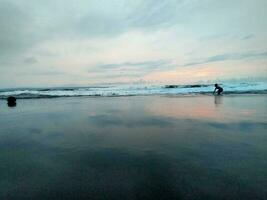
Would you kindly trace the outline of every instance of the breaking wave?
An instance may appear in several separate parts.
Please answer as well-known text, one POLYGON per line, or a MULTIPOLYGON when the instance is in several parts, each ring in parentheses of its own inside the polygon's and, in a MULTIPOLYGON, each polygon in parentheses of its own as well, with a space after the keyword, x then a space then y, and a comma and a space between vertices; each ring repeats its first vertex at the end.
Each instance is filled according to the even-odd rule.
MULTIPOLYGON (((19 99, 40 98, 72 97, 89 96, 96 96, 94 97, 102 96, 107 97, 126 96, 149 95, 196 95, 200 94, 205 95, 209 95, 213 93, 214 88, 213 84, 196 84, 192 85, 156 85, 152 86, 144 85, 114 85, 108 86, 86 87, 78 87, 44 88, 31 88, 9 89, 0 89, 0 99, 4 99, 10 96, 14 96, 19 99)), ((224 89, 224 94, 267 94, 267 83, 263 82, 256 83, 232 83, 220 84, 224 89)))

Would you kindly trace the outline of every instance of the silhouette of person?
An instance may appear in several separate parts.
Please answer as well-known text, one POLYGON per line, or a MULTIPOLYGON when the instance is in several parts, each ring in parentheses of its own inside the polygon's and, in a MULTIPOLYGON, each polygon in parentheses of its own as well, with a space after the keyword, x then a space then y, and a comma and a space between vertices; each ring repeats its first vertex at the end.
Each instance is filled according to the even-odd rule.
POLYGON ((214 92, 212 93, 215 93, 217 91, 218 96, 219 95, 223 92, 223 88, 221 87, 216 83, 214 86, 215 86, 214 92))

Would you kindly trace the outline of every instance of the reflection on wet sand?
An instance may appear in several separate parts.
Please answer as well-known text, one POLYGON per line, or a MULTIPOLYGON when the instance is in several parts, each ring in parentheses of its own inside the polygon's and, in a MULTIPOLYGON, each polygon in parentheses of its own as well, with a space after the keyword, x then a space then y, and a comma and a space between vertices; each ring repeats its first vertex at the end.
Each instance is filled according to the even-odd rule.
POLYGON ((8 107, 16 107, 17 103, 16 105, 16 102, 9 102, 7 103, 8 107))
POLYGON ((216 106, 218 106, 223 103, 223 96, 221 95, 214 95, 214 102, 216 106))
POLYGON ((141 199, 154 200, 159 198, 168 200, 187 199, 240 199, 244 200, 259 199, 265 199, 267 192, 266 131, 267 125, 266 96, 252 97, 227 97, 223 96, 223 103, 218 106, 214 105, 214 97, 186 97, 182 98, 164 97, 87 98, 68 98, 29 100, 20 101, 19 109, 10 109, 6 106, 1 110, 0 123, 0 185, 0 199, 14 200, 19 199, 125 199, 136 200, 141 199))
POLYGON ((224 122, 244 120, 255 121, 261 121, 265 120, 260 116, 266 116, 266 113, 262 110, 260 106, 255 105, 255 100, 256 102, 258 97, 251 98, 245 97, 238 103, 238 98, 234 97, 227 97, 226 99, 222 96, 204 96, 202 97, 187 97, 181 98, 165 97, 159 98, 152 102, 146 107, 147 111, 154 115, 159 116, 171 117, 179 119, 191 119, 210 120, 214 120, 224 122), (163 102, 168 101, 168 104, 163 102))

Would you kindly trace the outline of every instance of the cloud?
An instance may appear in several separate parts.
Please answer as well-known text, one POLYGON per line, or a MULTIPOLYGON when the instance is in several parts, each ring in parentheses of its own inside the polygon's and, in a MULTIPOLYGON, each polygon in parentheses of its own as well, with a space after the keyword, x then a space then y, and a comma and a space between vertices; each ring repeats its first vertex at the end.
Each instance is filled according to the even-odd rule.
POLYGON ((19 75, 21 76, 25 75, 30 76, 55 76, 64 75, 68 75, 67 73, 61 70, 59 70, 53 67, 44 67, 40 68, 31 68, 31 70, 23 71, 18 72, 19 75))
MULTIPOLYGON (((166 17, 164 13, 169 13, 167 8, 172 8, 175 2, 168 0, 163 3, 158 1, 157 2, 150 0, 146 1, 136 0, 125 1, 125 0, 110 1, 92 0, 90 2, 85 0, 74 1, 70 0, 66 3, 66 1, 60 0, 35 1, 31 0, 27 1, 4 0, 0 0, 0 54, 1 62, 10 63, 11 67, 14 59, 23 56, 28 51, 38 45, 50 40, 69 40, 74 38, 79 40, 106 37, 104 38, 116 37, 129 31, 138 30, 144 31, 151 29, 148 27, 153 27, 153 30, 162 28, 161 25, 169 21, 169 17, 166 17), (163 8, 167 12, 161 12, 163 8)), ((33 57, 37 55, 28 55, 33 57)))
POLYGON ((111 77, 109 78, 132 77, 137 77, 141 78, 143 76, 148 74, 149 73, 157 71, 167 71, 175 68, 175 65, 170 62, 172 61, 166 60, 157 60, 155 61, 134 62, 133 62, 116 63, 99 65, 94 66, 89 69, 88 72, 89 73, 99 77, 106 78, 111 77))
MULTIPOLYGON (((266 18, 266 0, 258 0, 254 2, 237 0, 214 1, 208 0, 167 0, 161 1, 147 0, 38 0, 18 1, 14 0, 0 0, 0 85, 7 85, 9 79, 17 79, 11 83, 18 86, 33 79, 32 84, 38 84, 39 80, 26 76, 18 77, 18 73, 23 72, 36 76, 35 72, 44 74, 53 77, 53 72, 46 73, 46 66, 54 66, 56 70, 67 73, 60 77, 59 83, 74 84, 80 80, 84 83, 111 81, 115 78, 125 77, 138 78, 154 72, 164 72, 168 70, 181 70, 176 68, 172 61, 179 63, 186 63, 182 66, 192 66, 207 63, 214 63, 226 61, 262 59, 266 57, 266 34, 267 20, 258 20, 266 18), (244 48, 250 53, 241 53, 231 54, 226 52, 238 52, 244 48), (236 10, 243 10, 237 13, 236 10), (193 52, 189 56, 188 52, 193 52)), ((49 84, 50 78, 41 82, 49 84)))
POLYGON ((170 61, 164 60, 158 60, 154 61, 150 61, 138 62, 133 62, 115 63, 109 64, 97 65, 93 67, 89 70, 89 72, 92 71, 112 70, 121 68, 134 69, 151 70, 155 70, 163 66, 165 66, 168 64, 170 64, 170 61))
POLYGON ((168 0, 166 1, 159 1, 155 2, 154 0, 150 0, 148 1, 143 2, 145 3, 139 5, 132 14, 128 18, 129 23, 130 22, 131 26, 146 29, 144 30, 156 29, 160 27, 166 27, 175 24, 175 20, 174 20, 177 15, 177 8, 185 1, 178 1, 178 2, 168 0))
POLYGON ((220 54, 213 56, 210 57, 205 59, 205 60, 198 62, 190 62, 183 65, 184 66, 191 66, 203 64, 217 62, 226 61, 230 61, 241 60, 255 58, 267 58, 267 51, 265 52, 252 52, 242 53, 224 54, 220 54))
POLYGON ((61 75, 65 75, 67 74, 61 71, 54 70, 48 71, 50 70, 46 71, 36 72, 31 73, 31 75, 44 76, 56 76, 61 75))
POLYGON ((248 40, 254 38, 256 36, 254 34, 250 34, 245 36, 241 39, 245 40, 248 40))
POLYGON ((32 57, 27 57, 29 58, 24 59, 24 63, 29 64, 33 64, 38 63, 38 60, 36 58, 32 57))
POLYGON ((27 36, 27 29, 29 21, 29 15, 23 10, 17 6, 11 3, 5 1, 1 1, 0 4, 0 57, 2 61, 6 56, 9 60, 9 55, 17 52, 28 46, 30 42, 29 38, 27 36))
POLYGON ((185 14, 188 7, 195 6, 196 2, 190 5, 187 0, 166 0, 162 1, 148 0, 145 1, 141 0, 135 0, 99 1, 93 1, 90 5, 83 3, 88 9, 80 16, 76 17, 74 16, 71 21, 73 30, 74 30, 75 34, 85 34, 86 36, 97 37, 117 36, 128 31, 140 30, 145 31, 155 31, 175 25, 179 21, 184 20, 189 13, 185 14))

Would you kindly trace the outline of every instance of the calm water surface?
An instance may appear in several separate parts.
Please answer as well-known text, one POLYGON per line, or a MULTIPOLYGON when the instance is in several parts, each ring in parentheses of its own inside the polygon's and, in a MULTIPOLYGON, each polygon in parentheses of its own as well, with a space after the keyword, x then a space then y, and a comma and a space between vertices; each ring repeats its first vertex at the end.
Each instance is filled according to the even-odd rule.
POLYGON ((154 199, 194 199, 267 199, 267 95, 250 95, 248 96, 226 96, 218 97, 208 96, 190 97, 150 96, 146 97, 70 98, 19 100, 16 107, 8 108, 5 101, 0 101, 0 199, 17 199, 21 200, 38 199, 109 199, 154 199))

